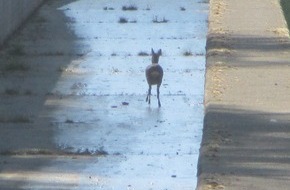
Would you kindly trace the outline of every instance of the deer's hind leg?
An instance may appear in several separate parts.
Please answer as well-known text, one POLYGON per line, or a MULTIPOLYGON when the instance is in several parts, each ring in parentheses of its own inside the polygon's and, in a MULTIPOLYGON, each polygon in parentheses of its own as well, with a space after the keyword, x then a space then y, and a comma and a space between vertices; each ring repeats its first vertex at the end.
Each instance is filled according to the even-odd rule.
POLYGON ((157 85, 157 96, 158 102, 158 106, 161 107, 160 97, 159 96, 160 92, 159 88, 160 90, 160 85, 157 85))
POLYGON ((146 99, 146 103, 147 101, 149 105, 151 102, 151 85, 149 85, 148 93, 146 99))

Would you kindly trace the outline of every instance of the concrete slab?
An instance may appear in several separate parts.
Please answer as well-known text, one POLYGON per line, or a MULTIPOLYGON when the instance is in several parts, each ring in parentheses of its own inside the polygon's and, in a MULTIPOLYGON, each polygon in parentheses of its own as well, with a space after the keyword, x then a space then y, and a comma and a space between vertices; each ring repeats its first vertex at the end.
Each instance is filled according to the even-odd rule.
POLYGON ((205 103, 206 107, 203 138, 199 163, 199 183, 197 189, 289 189, 289 158, 288 153, 289 135, 290 91, 289 34, 279 1, 268 0, 246 1, 240 2, 233 0, 225 0, 219 1, 211 0, 210 5, 209 30, 207 45, 207 61, 205 95, 205 103))

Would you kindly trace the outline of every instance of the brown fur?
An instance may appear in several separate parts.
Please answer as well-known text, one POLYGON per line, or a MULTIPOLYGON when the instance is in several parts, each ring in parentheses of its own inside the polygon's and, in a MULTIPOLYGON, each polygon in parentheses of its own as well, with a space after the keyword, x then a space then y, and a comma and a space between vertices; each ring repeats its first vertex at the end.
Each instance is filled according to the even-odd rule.
POLYGON ((156 54, 152 48, 152 64, 147 66, 146 71, 146 77, 149 88, 146 100, 150 105, 151 87, 153 85, 157 85, 157 92, 158 104, 160 108, 161 106, 159 95, 159 89, 161 85, 163 76, 163 71, 162 67, 158 64, 159 58, 159 57, 161 54, 161 48, 156 54))

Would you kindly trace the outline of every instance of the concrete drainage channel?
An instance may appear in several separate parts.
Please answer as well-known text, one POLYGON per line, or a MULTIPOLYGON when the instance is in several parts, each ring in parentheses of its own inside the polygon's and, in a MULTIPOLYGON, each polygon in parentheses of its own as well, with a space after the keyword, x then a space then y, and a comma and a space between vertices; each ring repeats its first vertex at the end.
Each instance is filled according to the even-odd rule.
POLYGON ((198 157, 203 125, 203 98, 205 59, 205 47, 207 28, 208 2, 200 0, 162 1, 139 1, 133 2, 83 0, 77 1, 65 0, 61 1, 48 1, 22 30, 8 44, 1 52, 1 67, 2 71, 1 88, 1 101, 3 114, 0 118, 1 131, 0 138, 3 142, 0 147, 2 154, 0 162, 0 187, 19 189, 156 189, 195 189, 198 157), (164 71, 164 78, 161 88, 161 96, 162 107, 158 109, 155 86, 152 90, 151 106, 145 102, 147 87, 145 76, 145 68, 151 61, 151 49, 162 49, 162 55, 159 62, 164 71))

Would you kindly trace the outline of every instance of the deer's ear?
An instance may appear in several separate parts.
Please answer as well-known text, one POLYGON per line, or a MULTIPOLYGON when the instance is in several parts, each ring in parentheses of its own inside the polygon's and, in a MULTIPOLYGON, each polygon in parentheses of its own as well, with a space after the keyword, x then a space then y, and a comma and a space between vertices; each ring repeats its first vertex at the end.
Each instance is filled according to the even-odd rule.
POLYGON ((158 54, 161 55, 162 55, 162 51, 163 50, 159 49, 158 54))
POLYGON ((152 47, 151 49, 151 53, 154 54, 154 51, 152 47))

